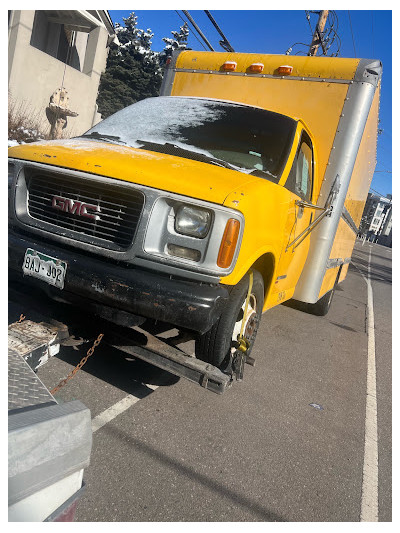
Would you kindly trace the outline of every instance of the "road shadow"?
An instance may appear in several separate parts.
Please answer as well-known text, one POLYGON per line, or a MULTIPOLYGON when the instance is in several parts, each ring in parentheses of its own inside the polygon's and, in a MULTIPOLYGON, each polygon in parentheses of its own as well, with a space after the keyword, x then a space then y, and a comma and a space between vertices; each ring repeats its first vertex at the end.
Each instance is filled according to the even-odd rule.
POLYGON ((104 426, 101 431, 109 432, 113 438, 117 437, 125 443, 129 443, 133 450, 144 454, 163 465, 168 467, 180 475, 184 476, 192 482, 198 483, 217 494, 219 498, 230 500, 236 507, 240 507, 252 513, 254 517, 254 521, 277 522, 287 522, 284 518, 270 510, 267 507, 223 484, 218 482, 175 459, 167 455, 159 450, 113 425, 112 427, 104 426))
POLYGON ((370 280, 377 281, 389 284, 392 284, 392 267, 390 266, 380 265, 371 261, 369 270, 368 271, 369 261, 368 257, 364 258, 358 256, 359 251, 357 249, 357 255, 353 256, 351 262, 349 266, 349 271, 359 276, 361 272, 365 277, 369 277, 370 280))
MULTIPOLYGON (((62 345, 58 354, 54 357, 75 367, 79 363, 100 333, 105 335, 93 354, 87 361, 81 370, 130 394, 134 391, 138 395, 137 386, 141 384, 145 385, 168 386, 176 384, 180 378, 168 372, 127 354, 107 344, 107 333, 110 337, 113 330, 121 330, 140 345, 145 344, 139 332, 113 324, 90 313, 85 312, 75 306, 54 301, 42 291, 34 287, 22 287, 10 282, 8 305, 8 324, 16 322, 22 314, 28 319, 37 322, 44 322, 57 325, 66 331, 66 345, 62 345)), ((150 324, 149 328, 153 334, 166 334, 168 327, 164 324, 150 324)), ((144 396, 148 393, 149 389, 143 388, 144 396)))
POLYGON ((355 248, 353 252, 358 255, 362 255, 367 257, 367 258, 371 255, 371 259, 376 258, 383 261, 391 263, 393 258, 389 257, 385 257, 381 255, 374 253, 373 254, 371 250, 371 254, 370 253, 368 249, 362 249, 358 247, 356 248, 355 248))
MULTIPOLYGON (((146 362, 128 355, 106 344, 106 335, 101 344, 96 348, 94 353, 80 370, 128 394, 133 394, 141 398, 141 391, 139 386, 143 385, 142 392, 142 398, 153 392, 146 385, 151 385, 161 387, 165 387, 175 385, 181 378, 152 365, 146 362)), ((61 360, 75 367, 86 354, 87 350, 91 343, 83 345, 76 351, 71 348, 63 347, 57 355, 57 359, 61 360)))

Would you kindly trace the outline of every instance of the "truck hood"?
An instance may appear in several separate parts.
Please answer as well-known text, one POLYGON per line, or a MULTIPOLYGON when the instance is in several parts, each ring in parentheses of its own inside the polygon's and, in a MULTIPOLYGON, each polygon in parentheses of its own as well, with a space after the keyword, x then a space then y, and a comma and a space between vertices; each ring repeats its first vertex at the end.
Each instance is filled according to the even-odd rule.
POLYGON ((21 145, 9 148, 9 157, 42 163, 58 167, 78 170, 117 179, 212 202, 218 204, 223 204, 227 196, 234 190, 243 188, 246 184, 261 179, 241 172, 220 167, 210 164, 165 154, 103 142, 80 139, 45 141, 36 143, 21 145))

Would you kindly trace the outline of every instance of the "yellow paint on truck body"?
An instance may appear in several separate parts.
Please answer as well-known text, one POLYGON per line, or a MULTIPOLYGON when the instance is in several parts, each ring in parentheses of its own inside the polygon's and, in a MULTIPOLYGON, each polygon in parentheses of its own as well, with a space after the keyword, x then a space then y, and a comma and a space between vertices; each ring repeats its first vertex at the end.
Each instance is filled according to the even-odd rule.
POLYGON ((243 173, 204 163, 159 153, 114 144, 81 139, 61 141, 48 141, 17 146, 9 149, 9 157, 30 161, 34 161, 59 167, 78 170, 155 188, 161 190, 178 193, 193 198, 203 199, 221 205, 231 190, 244 186, 244 184, 258 179, 243 173))

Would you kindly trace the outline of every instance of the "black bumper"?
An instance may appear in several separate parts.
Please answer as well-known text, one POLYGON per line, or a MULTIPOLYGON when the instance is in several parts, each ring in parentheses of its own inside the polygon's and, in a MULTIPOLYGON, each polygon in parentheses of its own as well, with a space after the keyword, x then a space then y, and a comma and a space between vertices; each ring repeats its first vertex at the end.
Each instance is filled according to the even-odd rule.
POLYGON ((45 254, 68 262, 64 288, 62 291, 30 276, 25 276, 25 281, 41 287, 50 296, 77 303, 77 298, 81 305, 93 303, 111 307, 139 316, 169 323, 175 326, 203 333, 209 329, 216 322, 228 300, 229 294, 226 287, 219 285, 212 286, 195 282, 172 279, 168 276, 133 267, 114 264, 102 259, 67 249, 31 236, 20 235, 9 231, 9 260, 10 278, 15 279, 22 279, 22 265, 26 249, 31 248, 45 254))

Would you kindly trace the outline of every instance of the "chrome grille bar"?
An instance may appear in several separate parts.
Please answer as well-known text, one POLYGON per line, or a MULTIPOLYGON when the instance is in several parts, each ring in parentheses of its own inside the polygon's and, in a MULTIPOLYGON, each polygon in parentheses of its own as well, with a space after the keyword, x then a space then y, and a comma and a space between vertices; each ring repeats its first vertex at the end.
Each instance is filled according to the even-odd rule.
POLYGON ((87 236, 102 240, 103 247, 115 249, 125 250, 129 247, 133 240, 144 203, 144 197, 142 193, 134 189, 129 189, 118 184, 106 184, 82 179, 56 175, 38 174, 32 174, 27 181, 28 197, 28 212, 32 218, 51 224, 63 229, 75 232, 76 238, 87 236), (78 214, 55 208, 52 203, 54 197, 64 198, 69 201, 86 203, 97 208, 96 217, 92 219, 78 214))

